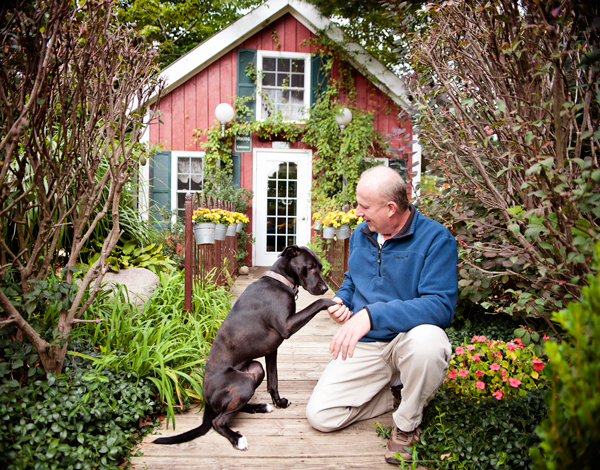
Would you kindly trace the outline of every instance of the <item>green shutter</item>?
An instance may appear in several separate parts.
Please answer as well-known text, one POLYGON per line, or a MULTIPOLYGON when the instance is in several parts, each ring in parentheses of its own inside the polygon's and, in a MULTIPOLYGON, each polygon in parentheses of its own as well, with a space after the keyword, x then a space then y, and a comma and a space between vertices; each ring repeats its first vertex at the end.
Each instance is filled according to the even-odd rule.
POLYGON ((320 54, 313 54, 311 57, 311 79, 310 106, 312 107, 317 100, 320 93, 326 90, 328 85, 328 76, 329 72, 325 70, 324 63, 330 57, 326 55, 324 56, 320 54))
POLYGON ((252 121, 256 119, 256 84, 253 77, 246 75, 246 69, 249 64, 253 64, 255 72, 256 70, 257 60, 256 62, 257 53, 257 49, 238 49, 237 54, 237 97, 252 97, 252 99, 246 102, 246 106, 252 111, 251 114, 242 118, 237 119, 241 121, 252 121))
POLYGON ((160 214, 160 209, 166 206, 167 210, 171 211, 171 192, 170 188, 171 176, 171 151, 165 151, 155 154, 151 158, 150 191, 150 221, 162 228, 166 228, 168 221, 164 221, 160 214))
POLYGON ((232 183, 239 188, 241 187, 241 166, 240 157, 241 157, 239 153, 232 153, 231 155, 233 172, 232 173, 232 183))

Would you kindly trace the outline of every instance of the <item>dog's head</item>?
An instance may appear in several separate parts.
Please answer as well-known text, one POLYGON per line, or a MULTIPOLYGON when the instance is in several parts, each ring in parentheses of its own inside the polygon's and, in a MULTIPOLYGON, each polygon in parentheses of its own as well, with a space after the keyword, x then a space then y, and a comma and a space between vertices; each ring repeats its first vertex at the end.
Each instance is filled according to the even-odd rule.
POLYGON ((282 267, 287 275, 293 278, 295 283, 302 286, 306 290, 313 295, 322 295, 328 290, 328 286, 322 276, 322 263, 315 253, 306 247, 294 245, 290 245, 279 255, 284 263, 282 267))

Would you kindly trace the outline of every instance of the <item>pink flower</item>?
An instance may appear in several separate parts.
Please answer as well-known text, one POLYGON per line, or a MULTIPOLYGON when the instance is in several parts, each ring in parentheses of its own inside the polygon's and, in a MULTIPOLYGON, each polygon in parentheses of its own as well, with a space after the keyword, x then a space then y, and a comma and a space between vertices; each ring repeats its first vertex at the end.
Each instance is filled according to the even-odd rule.
POLYGON ((518 346, 511 342, 509 342, 506 344, 507 350, 511 351, 516 350, 518 346))
POLYGON ((476 387, 483 390, 485 387, 485 383, 481 381, 477 381, 476 383, 476 387))
POLYGON ((503 395, 503 391, 501 390, 499 390, 492 394, 497 400, 501 400, 501 399, 503 395))
POLYGON ((472 343, 477 341, 479 337, 476 335, 474 335, 471 341, 472 343))
POLYGON ((454 369, 452 369, 448 374, 448 378, 452 379, 456 378, 457 374, 456 370, 454 369))
POLYGON ((494 371, 500 370, 501 367, 500 364, 496 363, 492 363, 490 366, 490 369, 494 371))
POLYGON ((502 377, 505 377, 507 373, 506 372, 503 368, 503 370, 501 372, 502 377))
POLYGON ((503 383, 507 381, 507 379, 505 376, 502 381, 503 383))
POLYGON ((460 369, 458 373, 459 376, 461 377, 465 377, 467 376, 469 371, 466 369, 460 369))
POLYGON ((464 348, 460 346, 456 348, 456 352, 459 356, 460 355, 464 354, 464 348))
POLYGON ((475 346, 471 345, 467 345, 466 348, 467 350, 471 350, 471 351, 475 349, 475 346))
POLYGON ((551 339, 549 337, 549 335, 548 337, 545 333, 542 339, 545 340, 551 339))
POLYGON ((523 344, 521 339, 517 338, 516 339, 515 337, 514 342, 517 343, 518 347, 523 348, 525 347, 524 344, 523 344))
POLYGON ((502 355, 500 351, 499 350, 496 354, 497 357, 502 358, 502 355))
POLYGON ((520 386, 521 382, 522 381, 513 378, 509 378, 508 380, 511 387, 517 388, 520 386))
POLYGON ((487 339, 485 336, 479 336, 477 339, 478 342, 482 343, 488 340, 487 339))
POLYGON ((480 355, 479 353, 474 355, 473 355, 471 359, 476 362, 478 362, 482 359, 480 359, 480 355))
POLYGON ((544 366, 544 362, 538 359, 533 359, 533 366, 534 370, 539 371, 541 371, 542 370, 544 366))
POLYGON ((492 347, 495 343, 496 342, 492 339, 490 339, 490 341, 488 343, 488 348, 492 348, 492 347))
POLYGON ((475 375, 478 377, 480 377, 485 374, 484 373, 483 371, 476 371, 475 375))

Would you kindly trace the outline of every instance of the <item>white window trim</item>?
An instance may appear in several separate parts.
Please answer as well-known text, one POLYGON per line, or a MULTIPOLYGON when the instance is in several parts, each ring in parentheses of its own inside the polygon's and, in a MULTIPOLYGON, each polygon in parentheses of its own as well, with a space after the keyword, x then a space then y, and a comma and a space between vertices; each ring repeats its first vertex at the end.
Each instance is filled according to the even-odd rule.
POLYGON ((302 123, 309 118, 311 83, 311 53, 282 52, 276 51, 265 51, 259 50, 257 53, 257 72, 256 115, 257 121, 265 121, 262 117, 262 84, 260 78, 263 68, 263 58, 265 57, 269 58, 273 57, 278 58, 305 59, 305 67, 304 106, 304 119, 289 122, 302 123))
POLYGON ((199 157, 203 158, 205 156, 205 152, 191 151, 172 151, 171 154, 171 211, 177 210, 177 193, 178 195, 177 186, 178 168, 177 163, 179 157, 199 157))

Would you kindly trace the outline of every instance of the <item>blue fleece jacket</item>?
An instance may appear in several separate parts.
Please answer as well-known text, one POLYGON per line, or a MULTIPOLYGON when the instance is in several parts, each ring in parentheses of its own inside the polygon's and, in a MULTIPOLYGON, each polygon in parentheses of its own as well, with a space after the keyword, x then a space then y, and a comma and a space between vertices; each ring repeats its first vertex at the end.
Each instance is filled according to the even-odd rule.
POLYGON ((351 311, 357 312, 366 307, 371 321, 371 330, 360 340, 367 342, 378 341, 389 342, 400 332, 405 332, 420 324, 433 324, 445 329, 453 318, 458 292, 458 259, 456 241, 450 232, 440 224, 422 215, 411 205, 411 216, 401 231, 379 247, 376 233, 371 232, 365 222, 360 224, 350 237, 349 270, 337 295, 351 311))

